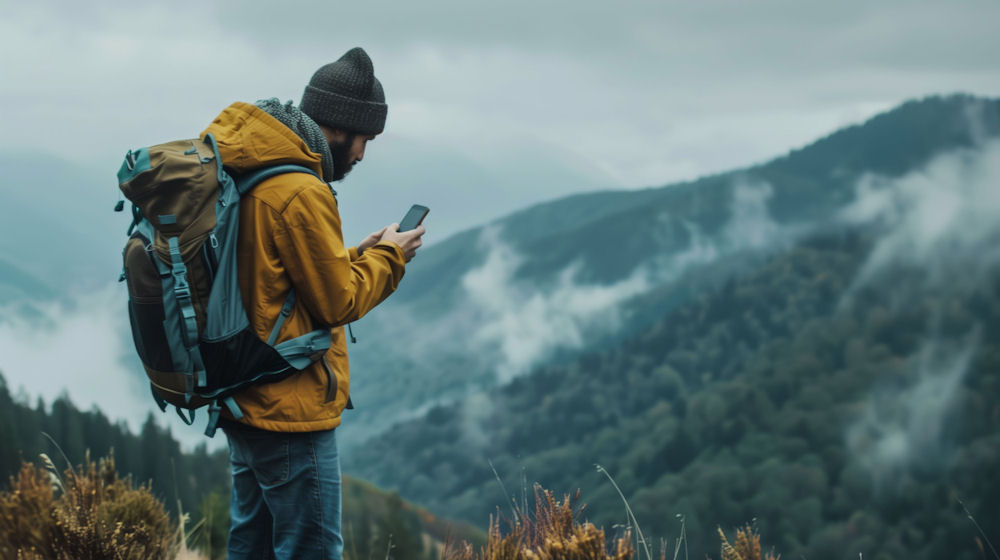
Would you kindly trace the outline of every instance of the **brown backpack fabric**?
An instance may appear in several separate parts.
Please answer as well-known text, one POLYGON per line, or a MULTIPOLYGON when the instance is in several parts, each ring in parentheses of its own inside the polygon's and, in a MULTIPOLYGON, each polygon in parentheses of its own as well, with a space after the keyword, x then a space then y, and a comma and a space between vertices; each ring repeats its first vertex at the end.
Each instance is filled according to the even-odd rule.
MULTIPOLYGON (((130 151, 117 175, 122 193, 132 202, 133 221, 123 253, 124 267, 122 278, 128 284, 130 321, 135 346, 151 384, 153 395, 161 409, 172 403, 185 423, 193 423, 195 409, 208 405, 210 412, 206 435, 213 435, 222 407, 227 406, 236 419, 242 415, 232 396, 250 384, 277 381, 305 368, 322 356, 330 344, 329 330, 319 329, 275 346, 276 335, 287 313, 280 315, 269 341, 262 341, 249 326, 238 285, 236 255, 240 198, 260 182, 279 173, 315 173, 301 166, 283 165, 261 169, 234 178, 227 173, 211 133, 201 139, 181 140, 130 151)), ((283 306, 290 311, 295 301, 293 290, 283 306)))

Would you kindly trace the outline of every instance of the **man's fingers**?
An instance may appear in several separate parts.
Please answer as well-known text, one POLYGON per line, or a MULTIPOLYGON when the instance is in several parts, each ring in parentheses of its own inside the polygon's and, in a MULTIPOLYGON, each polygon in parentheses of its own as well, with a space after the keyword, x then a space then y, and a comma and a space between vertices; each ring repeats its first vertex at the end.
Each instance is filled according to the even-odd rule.
POLYGON ((403 235, 405 235, 412 239, 418 240, 424 235, 425 231, 422 225, 412 230, 400 233, 403 235))

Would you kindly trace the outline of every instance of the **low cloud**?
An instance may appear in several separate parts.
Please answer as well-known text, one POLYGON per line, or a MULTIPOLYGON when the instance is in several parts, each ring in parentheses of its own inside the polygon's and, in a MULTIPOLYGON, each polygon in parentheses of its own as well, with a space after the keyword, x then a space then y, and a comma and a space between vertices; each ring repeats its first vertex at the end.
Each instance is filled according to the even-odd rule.
POLYGON ((579 350, 596 335, 613 332, 620 327, 623 319, 622 304, 656 287, 673 281, 692 268, 709 264, 720 258, 748 250, 763 251, 789 240, 797 230, 779 225, 770 215, 768 203, 774 191, 770 184, 741 177, 732 186, 730 205, 730 220, 717 235, 706 235, 693 223, 685 222, 690 241, 685 250, 662 255, 638 265, 626 278, 610 284, 590 284, 579 281, 580 262, 572 264, 555 275, 551 283, 529 284, 518 279, 518 270, 524 259, 512 247, 503 242, 501 232, 495 228, 484 230, 478 242, 488 256, 483 264, 465 274, 461 283, 467 305, 463 306, 463 313, 472 308, 479 319, 465 335, 480 355, 492 356, 497 379, 502 383, 526 372, 560 350, 579 350))
POLYGON ((462 441, 473 448, 480 449, 486 448, 491 442, 488 429, 488 424, 494 417, 495 405, 489 394, 484 392, 476 392, 461 401, 459 413, 462 441))
POLYGON ((494 356, 497 379, 501 384, 525 372, 558 349, 580 349, 587 339, 586 332, 594 328, 611 331, 620 325, 619 304, 648 290, 651 286, 645 270, 641 268, 627 278, 609 285, 578 283, 579 265, 573 265, 558 273, 551 287, 543 288, 517 281, 517 272, 522 260, 513 249, 502 241, 497 229, 486 229, 480 241, 488 257, 483 265, 468 272, 461 280, 464 294, 482 320, 469 338, 478 352, 494 356))
POLYGON ((766 249, 784 237, 785 231, 780 224, 774 221, 769 212, 768 203, 773 195, 773 188, 769 183, 762 181, 752 181, 742 177, 733 184, 731 204, 730 221, 724 231, 723 243, 726 250, 733 251, 748 249, 766 249))
POLYGON ((968 289, 980 285, 1000 259, 1000 188, 1000 141, 993 140, 975 148, 957 150, 937 157, 923 168, 897 179, 868 176, 857 183, 855 200, 841 211, 839 219, 848 225, 874 227, 880 234, 874 248, 858 275, 849 294, 870 282, 884 272, 900 266, 921 269, 928 286, 952 289, 968 289))
POLYGON ((69 301, 21 303, 0 309, 0 369, 13 393, 32 399, 40 397, 48 404, 61 395, 67 396, 78 409, 87 410, 96 407, 113 420, 124 420, 133 431, 137 431, 150 411, 163 426, 170 426, 174 434, 188 448, 207 439, 195 428, 181 427, 175 415, 161 414, 150 395, 148 382, 131 342, 125 304, 126 298, 119 285, 112 286, 76 297, 69 301))
MULTIPOLYGON (((802 225, 783 225, 775 221, 770 213, 769 204, 774 192, 772 185, 768 182, 740 175, 732 182, 729 203, 729 220, 716 235, 706 234, 697 224, 684 220, 683 225, 690 241, 685 249, 678 252, 661 255, 642 265, 655 285, 663 285, 675 281, 684 273, 696 267, 711 264, 719 259, 745 252, 768 252, 788 245, 809 228, 802 225)), ((671 229, 669 213, 661 216, 666 228, 671 229)))
POLYGON ((946 456, 947 443, 942 435, 944 418, 952 406, 957 390, 981 344, 980 330, 978 328, 958 342, 935 341, 926 344, 915 358, 910 384, 902 388, 894 387, 878 391, 870 397, 864 415, 847 431, 847 443, 856 460, 870 472, 877 489, 881 489, 897 475, 914 466, 924 469, 941 467, 942 458, 946 456))

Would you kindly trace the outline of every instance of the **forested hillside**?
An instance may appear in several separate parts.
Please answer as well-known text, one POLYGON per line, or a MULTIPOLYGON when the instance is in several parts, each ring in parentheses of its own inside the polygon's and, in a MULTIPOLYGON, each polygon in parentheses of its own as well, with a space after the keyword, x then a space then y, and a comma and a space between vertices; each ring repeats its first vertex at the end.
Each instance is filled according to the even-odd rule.
POLYGON ((1000 541, 996 469, 1000 467, 1000 195, 1000 102, 960 96, 915 101, 765 164, 677 186, 614 197, 589 195, 552 203, 508 218, 508 248, 487 245, 486 262, 456 281, 477 310, 458 317, 464 330, 450 338, 429 312, 415 338, 442 337, 417 367, 403 367, 410 381, 397 389, 422 395, 447 375, 469 386, 492 368, 502 385, 482 384, 453 403, 444 402, 368 441, 347 459, 353 471, 441 513, 480 522, 531 481, 562 492, 583 488, 589 518, 610 527, 627 521, 618 493, 593 467, 599 463, 615 476, 648 534, 676 537, 682 515, 695 558, 713 551, 716 524, 727 527, 753 520, 785 556, 813 558, 977 558, 985 546, 958 500, 962 500, 994 542, 1000 541), (465 345, 470 367, 461 368, 441 346, 465 345), (571 209, 549 237, 540 233, 543 219, 571 209), (591 202, 602 207, 591 222, 575 224, 591 202), (492 293, 503 303, 484 305, 492 293))
POLYGON ((456 405, 433 408, 424 419, 404 424, 356 452, 350 466, 380 484, 398 487, 403 495, 438 510, 480 522, 505 499, 487 461, 491 460, 510 488, 519 488, 521 477, 564 492, 583 487, 588 517, 608 527, 626 520, 619 497, 593 466, 601 463, 615 476, 648 534, 677 537, 677 514, 684 515, 693 558, 713 551, 716 525, 731 527, 752 519, 785 556, 813 558, 979 558, 975 531, 956 500, 961 497, 982 526, 997 537, 1000 479, 993 475, 1000 462, 1000 351, 992 341, 1000 340, 1000 269, 990 269, 989 281, 962 292, 949 285, 928 286, 924 271, 907 265, 881 271, 877 279, 859 287, 855 281, 874 245, 872 236, 854 231, 814 237, 751 273, 692 299, 614 350, 584 355, 571 363, 547 366, 510 384, 456 405))
POLYGON ((1000 135, 1000 100, 956 95, 915 100, 760 165, 677 184, 635 191, 582 194, 531 207, 428 248, 410 266, 397 294, 354 327, 359 341, 352 349, 352 396, 357 408, 345 421, 352 429, 345 433, 344 447, 352 448, 396 421, 424 411, 435 403, 456 399, 524 374, 545 363, 557 363, 596 344, 642 329, 658 318, 647 307, 629 305, 634 298, 686 278, 688 283, 671 287, 673 299, 659 299, 658 313, 686 299, 693 289, 751 270, 762 258, 793 245, 801 238, 837 225, 842 209, 858 200, 860 191, 877 190, 868 181, 892 181, 914 174, 940 155, 975 149, 1000 135))

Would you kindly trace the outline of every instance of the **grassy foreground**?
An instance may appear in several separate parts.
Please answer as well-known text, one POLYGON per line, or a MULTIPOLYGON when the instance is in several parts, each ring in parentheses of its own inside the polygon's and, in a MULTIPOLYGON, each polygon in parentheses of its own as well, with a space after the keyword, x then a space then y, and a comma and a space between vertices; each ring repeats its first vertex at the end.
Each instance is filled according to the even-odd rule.
MULTIPOLYGON (((119 559, 124 560, 198 560, 211 558, 209 552, 218 547, 196 536, 205 532, 203 522, 187 528, 188 515, 183 513, 173 521, 162 502, 153 495, 148 484, 137 484, 116 474, 113 456, 95 462, 88 457, 82 466, 65 470, 61 476, 45 454, 41 466, 25 463, 0 496, 0 560, 72 559, 77 560, 119 559)), ((439 519, 418 545, 393 540, 392 535, 380 535, 388 545, 377 552, 369 548, 362 553, 349 544, 344 556, 355 560, 412 557, 411 547, 420 546, 420 557, 453 560, 653 560, 648 543, 633 537, 633 527, 626 528, 620 536, 611 537, 589 522, 579 520, 583 507, 573 507, 579 498, 558 500, 551 491, 535 486, 535 511, 527 511, 527 505, 513 509, 513 519, 492 518, 485 544, 477 546, 460 537, 469 533, 460 527, 442 541, 432 538, 442 530, 439 519)), ((779 560, 772 554, 762 555, 759 535, 750 527, 738 529, 732 545, 720 528, 721 560, 779 560)), ((672 559, 683 558, 683 535, 673 548, 672 559)), ((666 543, 661 543, 658 559, 667 560, 666 543)))

